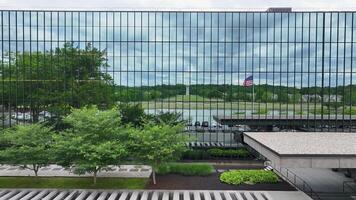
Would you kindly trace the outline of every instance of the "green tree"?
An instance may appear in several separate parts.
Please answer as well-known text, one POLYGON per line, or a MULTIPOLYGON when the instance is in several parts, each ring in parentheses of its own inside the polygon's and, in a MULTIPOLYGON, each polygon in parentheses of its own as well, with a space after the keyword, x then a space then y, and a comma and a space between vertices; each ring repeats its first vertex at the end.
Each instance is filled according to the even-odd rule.
POLYGON ((132 129, 129 133, 129 148, 132 153, 136 158, 142 162, 151 166, 152 168, 152 176, 154 184, 156 184, 156 171, 159 166, 168 162, 173 161, 180 158, 182 152, 186 151, 186 143, 187 139, 184 135, 180 134, 183 130, 183 126, 181 125, 174 126, 161 124, 159 125, 146 124, 142 129, 132 129))
POLYGON ((0 69, 0 78, 5 81, 0 82, 0 91, 5 95, 4 104, 11 107, 20 106, 29 109, 32 114, 32 121, 35 122, 39 121, 39 113, 44 110, 53 112, 57 116, 64 113, 68 113, 70 107, 74 107, 78 108, 82 106, 95 104, 106 107, 111 107, 114 103, 113 99, 114 95, 111 89, 113 85, 113 79, 103 70, 107 67, 105 52, 93 47, 89 42, 85 48, 74 47, 72 43, 67 43, 62 47, 51 51, 47 51, 10 53, 11 57, 10 62, 0 69))
POLYGON ((107 169, 109 165, 115 165, 127 157, 127 153, 125 143, 126 139, 125 136, 126 128, 122 127, 119 115, 117 110, 113 109, 105 111, 100 111, 97 107, 93 106, 94 107, 85 107, 81 109, 73 109, 71 113, 64 118, 64 122, 70 125, 70 128, 56 135, 54 148, 58 164, 68 168, 73 168, 75 173, 80 174, 89 173, 93 173, 93 181, 96 185, 97 174, 99 171, 107 169))
POLYGON ((146 115, 143 108, 142 108, 141 104, 123 103, 122 102, 119 106, 119 111, 122 123, 125 124, 130 124, 134 126, 134 127, 138 127, 142 126, 145 120, 146 116, 146 115))
POLYGON ((157 124, 163 124, 175 126, 178 125, 185 125, 186 122, 187 124, 187 120, 184 120, 182 114, 178 112, 164 112, 162 111, 155 115, 148 115, 147 117, 149 121, 154 123, 157 124))
POLYGON ((24 168, 32 170, 35 174, 36 178, 40 168, 48 165, 53 162, 52 151, 52 137, 54 133, 51 128, 39 123, 27 125, 18 125, 12 128, 5 129, 4 134, 1 135, 2 150, 1 148, 0 153, 0 159, 3 164, 18 165, 24 168))

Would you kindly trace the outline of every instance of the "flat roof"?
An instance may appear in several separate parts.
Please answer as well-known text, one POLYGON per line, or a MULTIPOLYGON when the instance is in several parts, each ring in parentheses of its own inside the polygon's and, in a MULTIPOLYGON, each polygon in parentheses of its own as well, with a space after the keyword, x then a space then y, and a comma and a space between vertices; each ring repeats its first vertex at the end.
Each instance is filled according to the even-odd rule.
POLYGON ((330 132, 245 132, 244 135, 254 141, 273 152, 279 156, 309 156, 313 157, 324 156, 356 156, 356 133, 330 132))

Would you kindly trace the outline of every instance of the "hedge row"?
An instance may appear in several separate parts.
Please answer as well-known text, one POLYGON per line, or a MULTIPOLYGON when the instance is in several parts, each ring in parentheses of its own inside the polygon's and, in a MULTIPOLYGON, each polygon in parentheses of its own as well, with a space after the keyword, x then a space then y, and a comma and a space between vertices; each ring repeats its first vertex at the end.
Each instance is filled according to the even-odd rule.
POLYGON ((203 163, 167 163, 169 164, 165 164, 158 167, 157 174, 163 175, 172 173, 174 174, 178 174, 188 176, 205 176, 210 175, 213 173, 214 169, 212 165, 203 163))
POLYGON ((249 151, 244 148, 238 149, 227 149, 211 148, 213 149, 203 150, 193 150, 191 149, 187 151, 183 154, 183 159, 187 159, 200 160, 215 158, 240 158, 244 159, 245 158, 251 157, 251 155, 249 151))
POLYGON ((231 171, 225 172, 220 175, 220 181, 228 184, 237 185, 244 183, 246 184, 267 183, 276 183, 279 181, 278 177, 275 173, 271 171, 259 170, 233 170, 231 171))

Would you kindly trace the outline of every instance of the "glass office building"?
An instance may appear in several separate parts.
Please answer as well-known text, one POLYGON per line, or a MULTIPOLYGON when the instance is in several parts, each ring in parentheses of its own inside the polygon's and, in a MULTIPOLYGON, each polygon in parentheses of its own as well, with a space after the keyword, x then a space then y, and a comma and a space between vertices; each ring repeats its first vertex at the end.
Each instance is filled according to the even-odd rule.
POLYGON ((6 126, 11 124, 48 118, 60 115, 52 107, 60 104, 58 98, 66 106, 82 106, 93 102, 105 107, 107 103, 103 98, 106 94, 116 102, 132 102, 141 104, 147 113, 157 113, 161 111, 179 112, 192 123, 207 121, 209 125, 215 124, 214 116, 236 116, 242 118, 253 115, 257 118, 272 117, 306 117, 312 126, 315 116, 322 116, 328 129, 352 129, 353 123, 352 118, 356 113, 356 12, 228 12, 148 11, 5 11, 0 11, 1 64, 0 69, 1 111, 2 125, 6 126), (338 127, 328 126, 327 121, 338 117, 344 118, 343 125, 338 127), (252 85, 244 85, 246 79, 252 75, 252 85), (84 97, 91 100, 85 102, 80 101, 84 97), (35 106, 38 118, 32 111, 35 106), (91 83, 81 87, 86 81, 91 83), (96 91, 101 91, 98 98, 96 91))

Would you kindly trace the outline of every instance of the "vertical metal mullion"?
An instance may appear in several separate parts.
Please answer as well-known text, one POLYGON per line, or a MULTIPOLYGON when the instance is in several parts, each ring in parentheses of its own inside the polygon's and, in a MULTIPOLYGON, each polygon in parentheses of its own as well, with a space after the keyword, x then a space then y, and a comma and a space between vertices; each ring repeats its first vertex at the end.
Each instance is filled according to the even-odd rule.
POLYGON ((127 59, 126 66, 126 72, 127 76, 126 81, 126 93, 128 101, 132 100, 130 99, 128 94, 129 94, 129 65, 128 67, 129 63, 129 12, 126 12, 126 31, 127 29, 126 34, 126 61, 127 59))
POLYGON ((349 114, 350 119, 349 124, 350 122, 349 132, 352 132, 353 124, 352 125, 353 116, 352 109, 353 105, 352 98, 353 74, 353 64, 352 66, 353 60, 353 47, 354 41, 353 32, 352 32, 354 29, 354 13, 351 13, 351 48, 350 46, 351 50, 350 55, 351 55, 350 62, 350 95, 349 100, 350 112, 350 116, 349 114))
POLYGON ((18 61, 17 62, 18 54, 18 26, 17 22, 18 19, 17 14, 18 16, 18 11, 15 11, 15 43, 16 43, 15 48, 15 59, 16 77, 16 84, 15 101, 15 107, 16 115, 15 113, 16 120, 16 124, 18 124, 18 92, 19 84, 18 86, 19 78, 18 61))
MULTIPOLYGON (((344 40, 343 38, 344 45, 343 50, 344 48, 343 63, 343 88, 342 86, 343 92, 343 96, 345 96, 346 78, 345 76, 346 70, 346 23, 347 17, 346 19, 347 14, 345 12, 344 14, 344 40)), ((345 104, 343 101, 342 110, 342 130, 344 133, 345 129, 345 104)), ((336 103, 338 103, 338 94, 336 94, 336 103)), ((337 112, 336 110, 336 114, 338 114, 337 112)), ((324 54, 324 51, 323 52, 324 54)))
MULTIPOLYGON (((133 12, 133 41, 130 40, 131 43, 132 41, 133 47, 133 78, 133 85, 134 97, 133 101, 134 101, 136 105, 137 101, 137 97, 136 78, 136 51, 135 53, 136 45, 136 18, 136 12, 133 12)), ((129 23, 128 26, 130 26, 129 23)))
MULTIPOLYGON (((282 68, 282 47, 283 49, 282 40, 282 15, 283 14, 279 13, 280 17, 280 21, 281 25, 280 30, 280 38, 279 45, 280 49, 279 56, 279 77, 280 75, 279 80, 279 97, 280 99, 281 97, 282 92, 282 88, 285 88, 282 85, 282 77, 284 73, 283 69, 282 68)), ((279 101, 279 119, 281 119, 282 115, 282 104, 281 99, 279 101)), ((287 93, 287 100, 288 98, 288 91, 286 91, 287 93)), ((287 101, 287 109, 288 107, 288 99, 287 101)))
MULTIPOLYGON (((46 56, 46 37, 45 33, 46 21, 46 14, 45 12, 41 12, 43 13, 43 61, 44 59, 43 64, 45 66, 47 65, 46 56)), ((50 79, 48 75, 43 77, 45 77, 45 80, 43 80, 43 86, 47 94, 49 95, 49 87, 47 87, 46 83, 48 84, 50 83, 50 79)), ((45 120, 47 109, 45 109, 44 112, 44 120, 45 120)), ((17 40, 16 38, 16 42, 17 44, 17 40)), ((48 67, 44 67, 45 69, 48 67)), ((16 51, 17 53, 17 48, 16 51)), ((17 23, 17 20, 16 21, 17 23)))
MULTIPOLYGON (((230 115, 233 116, 233 71, 234 73, 233 66, 233 57, 234 53, 233 48, 233 40, 234 36, 233 33, 234 33, 233 29, 234 21, 234 16, 232 11, 231 13, 231 45, 230 49, 231 53, 230 58, 230 91, 231 95, 230 100, 230 115)), ((232 146, 233 140, 233 136, 234 135, 230 134, 230 146, 232 146)))
POLYGON ((143 63, 142 65, 143 61, 143 53, 142 55, 143 49, 142 50, 143 44, 143 36, 142 38, 143 32, 143 16, 142 18, 143 12, 140 12, 140 20, 141 24, 140 26, 141 30, 140 39, 140 46, 141 50, 140 55, 140 77, 141 81, 140 86, 140 98, 141 106, 143 105, 142 103, 144 98, 143 97, 143 63))
POLYGON ((12 91, 12 72, 11 53, 11 18, 11 11, 8 11, 8 57, 9 75, 9 81, 8 79, 9 85, 8 102, 8 114, 9 124, 10 128, 12 124, 11 122, 12 112, 12 103, 11 98, 12 94, 11 89, 12 91))
MULTIPOLYGON (((218 12, 217 15, 217 42, 216 40, 217 48, 217 56, 216 61, 217 59, 216 77, 217 78, 216 85, 217 91, 220 92, 219 77, 219 70, 220 66, 219 65, 220 57, 219 52, 220 54, 220 16, 218 12)), ((217 100, 215 100, 217 106, 216 108, 216 112, 218 116, 219 114, 219 101, 217 100)), ((217 135, 216 138, 216 142, 219 142, 219 135, 217 135)), ((222 128, 225 129, 225 127, 222 128)))
MULTIPOLYGON (((307 71, 308 76, 307 83, 308 81, 307 88, 308 99, 307 104, 307 124, 308 130, 310 127, 310 92, 310 59, 311 61, 310 54, 311 56, 310 49, 310 30, 309 28, 308 37, 308 58, 307 71)), ((302 15, 302 47, 304 43, 304 12, 302 15)), ((304 56, 305 55, 301 54, 302 58, 302 60, 301 62, 303 63, 304 56)), ((309 18, 309 26, 310 24, 310 15, 308 12, 309 18)), ((314 122, 315 120, 315 110, 314 112, 314 122)), ((316 99, 316 97, 313 98, 316 99)), ((303 65, 302 68, 303 70, 303 65)))
MULTIPOLYGON (((226 17, 227 13, 225 11, 224 16, 224 41, 223 39, 224 43, 224 57, 223 55, 224 63, 224 71, 223 75, 224 79, 223 88, 224 88, 224 92, 226 92, 226 62, 227 58, 226 53, 226 30, 227 32, 226 25, 227 25, 226 22, 226 17)), ((224 115, 224 119, 226 116, 226 97, 224 93, 223 97, 223 101, 224 115)), ((227 134, 223 134, 223 141, 224 147, 226 144, 226 140, 225 135, 227 134)))
MULTIPOLYGON (((168 29, 167 27, 168 31, 168 41, 164 41, 168 43, 168 87, 170 91, 171 89, 171 84, 170 79, 171 79, 170 75, 171 77, 170 59, 171 55, 170 54, 170 27, 171 29, 170 24, 170 15, 171 15, 169 11, 168 14, 168 29)), ((171 99, 169 95, 168 106, 168 112, 172 112, 171 111, 170 103, 171 105, 171 99)))
MULTIPOLYGON (((148 73, 147 83, 148 87, 146 88, 149 88, 148 91, 152 90, 151 86, 150 85, 150 42, 151 44, 149 31, 150 25, 150 20, 149 18, 150 14, 151 13, 147 12, 147 36, 148 34, 147 39, 147 49, 148 47, 147 58, 148 62, 147 63, 147 75, 148 73)), ((148 99, 147 102, 147 109, 149 113, 150 111, 150 103, 151 99, 148 99)))
MULTIPOLYGON (((175 22, 176 22, 175 25, 175 32, 176 30, 175 37, 175 86, 177 86, 178 82, 178 65, 177 63, 178 57, 177 53, 178 49, 178 30, 177 32, 178 26, 178 12, 175 12, 175 17, 176 15, 175 22)), ((177 93, 175 96, 175 112, 177 112, 177 93)), ((184 118, 184 114, 182 111, 182 118, 184 118)))
MULTIPOLYGON (((262 44, 262 15, 263 14, 259 13, 259 22, 258 26, 259 31, 258 48, 259 61, 258 70, 258 91, 261 92, 261 68, 262 52, 261 46, 262 44)), ((261 110, 261 104, 262 102, 261 99, 258 105, 258 110, 261 110)), ((261 119, 261 115, 259 115, 259 119, 261 119)), ((256 98, 255 99, 256 101, 256 98)))
MULTIPOLYGON (((105 31, 106 29, 105 34, 106 34, 105 37, 105 59, 106 57, 105 63, 106 67, 105 65, 105 73, 108 74, 109 74, 108 71, 108 58, 109 60, 108 55, 108 16, 109 12, 106 11, 105 14, 106 19, 105 26, 105 31)), ((107 96, 110 88, 111 89, 112 88, 105 87, 106 91, 105 91, 107 96)), ((107 85, 108 83, 106 80, 103 84, 107 85)), ((98 79, 101 79, 101 76, 98 75, 98 79)), ((110 107, 108 106, 110 105, 105 105, 106 108, 110 107)), ((99 73, 101 73, 100 71, 99 73)))
MULTIPOLYGON (((30 85, 29 89, 30 95, 30 111, 32 114, 33 109, 33 105, 32 96, 33 98, 32 91, 32 11, 29 12, 30 28, 29 26, 30 33, 29 37, 30 39, 29 43, 30 47, 30 51, 29 55, 30 59, 29 65, 30 67, 29 72, 30 70, 30 75, 29 77, 30 79, 29 84, 30 82, 29 86, 30 85)), ((33 122, 33 115, 31 114, 31 122, 33 122)))
POLYGON ((276 48, 276 17, 276 13, 273 13, 273 56, 272 63, 273 61, 272 68, 272 75, 273 83, 272 81, 273 98, 272 103, 273 101, 272 108, 273 112, 272 113, 272 117, 274 120, 275 114, 275 99, 276 101, 275 94, 275 66, 276 52, 275 48, 276 48))
MULTIPOLYGON (((210 79, 209 84, 209 89, 211 92, 212 88, 212 74, 213 56, 213 37, 213 13, 210 13, 211 18, 210 23, 210 33, 211 31, 210 38, 210 64, 209 75, 210 79)), ((210 97, 209 99, 209 109, 210 119, 212 116, 212 101, 210 97)), ((209 136, 209 142, 212 142, 212 133, 210 133, 209 136)), ((218 134, 219 124, 216 124, 216 134, 218 134)), ((204 28, 205 30, 205 27, 204 28)))
MULTIPOLYGON (((328 94, 329 92, 329 97, 330 97, 331 91, 331 79, 332 75, 331 62, 332 64, 331 60, 332 58, 331 54, 332 48, 331 49, 332 43, 332 17, 332 13, 330 13, 330 22, 329 27, 330 31, 329 42, 329 82, 328 86, 329 84, 328 90, 329 88, 328 94)), ((330 118, 331 120, 330 111, 328 114, 328 121, 329 125, 331 122, 330 118)), ((330 124, 328 127, 328 131, 330 131, 330 124)), ((330 98, 329 99, 329 104, 330 102, 330 98)))
MULTIPOLYGON (((270 61, 269 54, 269 35, 267 30, 266 35, 266 44, 267 48, 265 49, 267 49, 266 54, 266 85, 268 86, 267 80, 268 81, 267 77, 269 73, 269 59, 270 61)), ((268 17, 269 19, 269 13, 266 13, 266 28, 268 31, 269 27, 269 22, 268 17)), ((268 111, 268 106, 270 102, 269 101, 267 95, 266 97, 265 110, 268 111)), ((265 117, 267 120, 268 116, 268 112, 265 117)), ((267 88, 266 90, 268 90, 267 88)))
MULTIPOLYGON (((52 19, 53 21, 52 11, 48 12, 50 13, 50 24, 49 22, 50 30, 50 63, 49 61, 50 65, 49 64, 50 68, 50 77, 52 82, 53 72, 53 43, 52 45, 53 41, 53 34, 52 19)), ((51 90, 50 91, 51 93, 54 92, 53 87, 53 85, 50 86, 51 90)), ((50 117, 53 118, 52 113, 50 113, 50 117)), ((57 103, 56 101, 54 104, 57 103)))
MULTIPOLYGON (((154 78, 154 83, 155 93, 157 90, 157 64, 156 66, 157 62, 157 14, 155 10, 154 15, 155 15, 154 32, 155 36, 154 37, 154 53, 155 51, 154 56, 154 73, 155 75, 154 74, 155 80, 154 78)), ((156 116, 157 112, 157 100, 155 97, 154 104, 154 113, 156 116)))
MULTIPOLYGON (((339 14, 340 13, 337 13, 337 32, 336 43, 337 47, 336 52, 336 80, 335 94, 338 94, 338 77, 339 71, 338 73, 339 57, 339 24, 340 26, 339 21, 340 19, 339 14)), ((334 119, 335 120, 337 120, 337 114, 335 114, 334 119)), ((336 126, 336 131, 338 131, 338 126, 336 126)))
MULTIPOLYGON (((4 33, 4 18, 3 20, 4 15, 4 11, 1 11, 1 33, 2 31, 1 38, 1 50, 2 48, 1 57, 1 61, 2 71, 4 72, 5 67, 4 66, 4 33)), ((5 107, 3 107, 2 112, 2 128, 5 128, 5 107)), ((6 90, 4 85, 5 83, 4 79, 4 75, 2 75, 2 91, 6 90)), ((2 105, 4 105, 4 92, 2 92, 1 97, 2 105)))
MULTIPOLYGON (((315 39, 316 39, 315 44, 315 48, 314 65, 314 78, 315 92, 315 96, 319 95, 317 93, 318 84, 317 86, 317 74, 318 68, 317 70, 318 64, 317 54, 318 44, 318 37, 317 32, 318 32, 316 28, 315 39)), ((322 100, 323 98, 320 94, 321 98, 320 102, 321 106, 321 116, 320 114, 319 119, 321 119, 323 114, 323 107, 322 100)), ((315 114, 314 117, 314 130, 317 131, 317 118, 315 114)), ((316 12, 316 27, 317 27, 318 27, 318 15, 316 12)), ((317 106, 317 102, 315 100, 314 102, 314 108, 318 107, 317 106)), ((309 27, 311 23, 310 13, 309 16, 309 27)), ((310 28, 309 29, 310 31, 310 28)))
MULTIPOLYGON (((66 91, 67 90, 66 85, 66 75, 67 71, 66 73, 67 61, 67 43, 66 36, 67 38, 66 31, 66 26, 67 28, 66 19, 67 11, 65 11, 63 12, 64 16, 64 67, 65 65, 64 70, 64 84, 63 88, 64 86, 64 91, 66 91)), ((66 104, 68 101, 66 98, 65 100, 66 104)))
MULTIPOLYGON (((323 107, 324 101, 324 84, 325 62, 325 29, 325 14, 323 11, 323 23, 322 32, 323 30, 322 37, 322 75, 321 73, 322 77, 321 95, 322 114, 321 118, 323 125, 324 119, 324 111, 323 113, 324 105, 323 107)), ((324 126, 320 127, 322 128, 321 131, 325 130, 324 129, 324 126)), ((330 99, 330 93, 329 95, 329 101, 330 99)), ((330 114, 330 111, 329 112, 330 114)))
MULTIPOLYGON (((181 57, 182 61, 182 80, 183 84, 186 88, 184 89, 187 89, 187 86, 185 82, 185 61, 184 56, 185 58, 184 49, 185 42, 184 33, 185 28, 184 19, 185 14, 186 13, 182 12, 182 35, 183 33, 182 40, 182 59, 181 57)), ((184 113, 185 109, 185 101, 182 100, 184 100, 183 98, 185 97, 182 97, 180 101, 182 105, 182 113, 184 113)), ((191 120, 189 110, 188 111, 188 119, 191 120)), ((189 134, 189 139, 191 135, 192 134, 189 134)), ((192 121, 191 123, 193 123, 192 121)))
MULTIPOLYGON (((164 77, 163 79, 164 73, 164 68, 163 70, 164 62, 164 48, 163 50, 164 44, 163 46, 164 42, 163 33, 164 23, 163 25, 164 18, 163 20, 164 16, 164 12, 161 12, 161 18, 162 16, 161 21, 162 19, 161 26, 161 90, 163 90, 164 86, 164 77)), ((163 112, 163 98, 161 98, 161 112, 163 112)))

